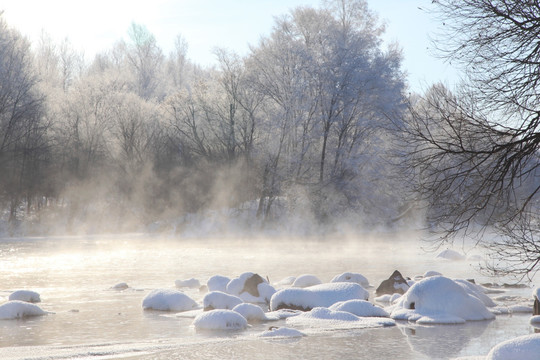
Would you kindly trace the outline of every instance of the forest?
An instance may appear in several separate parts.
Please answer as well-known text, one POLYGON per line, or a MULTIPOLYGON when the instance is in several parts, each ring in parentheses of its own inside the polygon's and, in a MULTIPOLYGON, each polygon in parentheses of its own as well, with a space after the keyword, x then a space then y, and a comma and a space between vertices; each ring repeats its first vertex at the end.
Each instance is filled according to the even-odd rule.
POLYGON ((381 35, 384 29, 364 3, 356 1, 347 8, 331 5, 321 8, 297 8, 277 19, 270 35, 252 47, 248 55, 243 58, 225 49, 214 49, 218 65, 207 69, 189 61, 187 55, 189 45, 179 34, 173 52, 164 55, 152 33, 144 25, 132 23, 126 38, 88 62, 66 40, 55 44, 45 32, 38 43, 33 45, 3 21, 0 25, 0 139, 0 203, 4 228, 15 232, 24 223, 24 231, 136 231, 157 221, 179 221, 187 216, 226 209, 249 213, 246 220, 264 227, 294 217, 328 225, 337 220, 352 223, 390 222, 407 204, 409 198, 403 195, 403 180, 392 164, 393 133, 406 108, 406 79, 401 66, 401 55, 398 46, 382 49, 381 35))
POLYGON ((12 235, 78 234, 156 230, 181 232, 190 227, 201 227, 223 233, 238 225, 240 229, 314 233, 384 228, 421 227, 439 232, 438 244, 474 236, 481 245, 486 229, 505 238, 486 244, 505 260, 516 259, 514 272, 528 274, 539 265, 540 201, 540 110, 537 88, 540 52, 532 26, 540 23, 540 9, 537 3, 478 0, 441 0, 432 2, 433 16, 444 24, 445 32, 435 39, 440 56, 463 68, 463 82, 452 89, 437 82, 420 94, 409 91, 399 44, 383 44, 384 26, 363 0, 330 0, 317 7, 298 7, 275 19, 273 29, 243 56, 222 48, 215 48, 216 66, 203 67, 188 59, 189 43, 179 34, 173 51, 165 55, 153 34, 142 24, 132 23, 123 39, 88 61, 66 40, 56 44, 45 32, 38 43, 32 44, 0 17, 0 234, 12 235))

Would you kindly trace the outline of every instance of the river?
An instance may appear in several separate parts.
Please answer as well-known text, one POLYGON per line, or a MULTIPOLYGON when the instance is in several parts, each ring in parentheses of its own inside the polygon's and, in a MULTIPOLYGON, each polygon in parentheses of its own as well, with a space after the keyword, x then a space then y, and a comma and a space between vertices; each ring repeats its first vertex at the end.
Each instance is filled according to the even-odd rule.
MULTIPOLYGON (((268 340, 256 336, 270 326, 264 323, 252 326, 247 331, 228 333, 197 333, 191 325, 193 318, 155 311, 143 311, 141 303, 146 294, 155 288, 174 288, 175 279, 197 278, 204 284, 208 278, 217 274, 233 278, 244 272, 256 272, 275 283, 286 277, 312 273, 325 282, 344 272, 362 273, 375 287, 396 269, 411 277, 433 269, 453 278, 474 278, 478 282, 504 282, 478 274, 475 262, 437 260, 433 253, 426 253, 416 233, 401 235, 386 233, 381 235, 334 236, 323 239, 311 238, 249 238, 239 239, 222 238, 204 239, 149 236, 140 234, 96 236, 0 239, 0 303, 4 302, 13 290, 30 289, 40 293, 42 301, 38 306, 53 313, 45 316, 20 320, 0 320, 0 359, 106 359, 123 358, 146 359, 287 359, 291 358, 322 359, 447 359, 486 355, 493 346, 502 341, 534 332, 529 323, 530 314, 497 315, 496 320, 471 322, 461 325, 422 326, 400 321, 396 327, 370 329, 302 329, 308 336, 294 339, 268 340), (120 291, 111 289, 116 283, 126 282, 130 288, 120 291)), ((505 296, 516 296, 525 301, 530 297, 531 288, 506 290, 505 296)), ((197 289, 186 289, 186 293, 200 303, 204 294, 197 289)), ((271 325, 284 326, 286 321, 282 320, 271 325)), ((370 301, 374 298, 372 287, 370 301)))

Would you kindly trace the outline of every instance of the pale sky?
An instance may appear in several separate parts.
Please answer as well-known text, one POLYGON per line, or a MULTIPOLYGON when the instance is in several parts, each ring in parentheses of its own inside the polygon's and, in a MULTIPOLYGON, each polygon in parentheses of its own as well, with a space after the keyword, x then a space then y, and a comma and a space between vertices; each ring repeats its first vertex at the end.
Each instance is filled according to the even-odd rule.
MULTIPOLYGON (((1 0, 0 11, 4 10, 3 17, 11 27, 15 28, 35 42, 43 30, 58 41, 68 38, 75 48, 84 51, 87 60, 91 60, 96 53, 107 50, 118 40, 127 38, 127 31, 132 22, 144 25, 154 34, 161 48, 167 53, 173 48, 176 36, 180 34, 189 42, 188 57, 200 65, 212 65, 215 61, 212 51, 216 46, 228 48, 242 55, 248 54, 248 44, 256 44, 261 36, 269 34, 276 16, 286 13, 290 9, 301 5, 318 6, 321 0, 130 0, 1 0)), ((450 84, 455 83, 456 71, 431 55, 428 34, 435 31, 437 26, 423 8, 429 8, 430 0, 368 0, 369 5, 387 25, 386 41, 397 41, 403 50, 405 59, 403 68, 409 73, 409 83, 412 90, 421 91, 434 82, 441 81, 450 84)))

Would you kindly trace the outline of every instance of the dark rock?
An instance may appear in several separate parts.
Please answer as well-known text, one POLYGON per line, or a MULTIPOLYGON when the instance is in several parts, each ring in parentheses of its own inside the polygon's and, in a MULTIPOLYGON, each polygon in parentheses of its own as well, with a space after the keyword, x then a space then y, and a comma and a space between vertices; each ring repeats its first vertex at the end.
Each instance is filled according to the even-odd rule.
POLYGON ((535 295, 534 300, 533 311, 533 315, 540 315, 540 302, 539 300, 535 295))
POLYGON ((279 303, 276 308, 275 310, 297 310, 305 312, 310 311, 313 309, 310 307, 303 307, 299 305, 280 303, 279 303))
POLYGON ((395 293, 404 294, 408 290, 409 286, 406 280, 399 271, 395 270, 391 276, 386 280, 382 281, 378 288, 376 290, 376 295, 379 296, 386 294, 390 294, 391 295, 395 293))
POLYGON ((244 286, 240 294, 247 292, 252 295, 256 297, 260 296, 258 289, 259 284, 264 282, 265 281, 261 276, 257 274, 254 274, 246 280, 244 284, 244 286))

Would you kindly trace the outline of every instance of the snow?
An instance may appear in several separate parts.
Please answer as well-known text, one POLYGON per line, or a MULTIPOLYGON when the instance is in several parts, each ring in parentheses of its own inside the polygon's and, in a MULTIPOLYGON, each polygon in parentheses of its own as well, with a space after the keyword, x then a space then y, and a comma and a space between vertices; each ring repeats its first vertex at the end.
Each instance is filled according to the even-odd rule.
POLYGON ((34 291, 28 290, 18 290, 11 293, 8 298, 10 301, 15 300, 31 303, 37 303, 41 302, 40 295, 40 294, 34 291))
POLYGON ((382 308, 378 306, 376 306, 369 302, 364 300, 349 300, 336 303, 329 307, 330 310, 341 311, 348 312, 360 317, 389 317, 389 313, 382 308))
POLYGON ((164 311, 178 311, 176 312, 192 310, 198 307, 198 304, 191 298, 187 295, 177 290, 165 289, 157 289, 150 292, 143 300, 142 305, 143 309, 150 309, 164 311))
POLYGON ((454 250, 448 249, 442 251, 437 254, 436 258, 454 261, 463 260, 465 259, 465 256, 458 252, 454 250))
POLYGON ((244 302, 242 299, 236 296, 232 295, 219 291, 213 291, 206 294, 203 299, 203 307, 205 310, 220 309, 225 309, 232 310, 236 306, 244 302))
POLYGON ((467 280, 461 279, 454 279, 454 281, 464 288, 469 294, 477 298, 484 303, 484 305, 488 307, 492 307, 496 306, 495 302, 491 298, 485 294, 483 287, 473 283, 467 280))
POLYGON ((432 270, 428 271, 427 271, 423 274, 423 278, 425 278, 435 276, 441 276, 443 275, 439 272, 432 270))
POLYGON ((116 290, 120 290, 118 291, 124 290, 128 288, 129 288, 128 284, 124 282, 121 282, 116 284, 110 289, 116 290))
POLYGON ((519 337, 505 341, 493 347, 487 356, 487 360, 511 360, 515 359, 524 360, 536 360, 539 358, 540 350, 540 334, 533 334, 519 337))
POLYGON ((533 291, 532 296, 533 294, 533 299, 539 299, 540 301, 540 286, 539 288, 535 288, 533 291))
POLYGON ((317 276, 310 274, 304 274, 299 276, 298 276, 292 284, 292 287, 303 288, 309 287, 312 286, 322 284, 322 282, 317 276))
POLYGON ((207 283, 208 291, 217 291, 226 292, 227 288, 227 284, 232 280, 230 278, 225 276, 219 275, 215 275, 208 279, 207 283))
POLYGON ((395 321, 387 318, 359 317, 349 312, 332 310, 324 307, 317 307, 309 311, 287 319, 287 324, 298 326, 317 328, 329 328, 338 329, 383 327, 396 325, 395 321))
POLYGON ((386 294, 381 296, 375 297, 375 301, 383 303, 388 303, 392 304, 398 300, 400 297, 401 299, 402 294, 398 293, 395 293, 391 295, 390 294, 386 294))
POLYGON ((175 286, 178 288, 185 288, 183 287, 192 288, 200 288, 200 281, 194 278, 189 278, 191 279, 181 280, 175 280, 175 286))
POLYGON ((43 310, 38 306, 24 301, 16 300, 12 300, 0 305, 0 320, 21 319, 27 317, 47 315, 47 312, 43 310))
POLYGON ((535 315, 530 318, 530 324, 534 324, 536 325, 540 324, 540 315, 535 315))
POLYGON ((329 283, 312 286, 308 288, 290 288, 280 290, 273 295, 270 302, 270 306, 271 310, 277 310, 281 308, 288 308, 308 310, 318 307, 328 307, 338 302, 343 301, 356 299, 367 300, 369 296, 369 292, 361 286, 355 283, 350 283, 342 282, 340 283, 329 283))
POLYGON ((275 288, 273 287, 265 280, 257 285, 257 289, 259 296, 254 295, 244 290, 247 281, 254 276, 258 276, 251 272, 247 272, 242 274, 237 278, 230 280, 226 288, 226 292, 233 295, 240 297, 244 302, 257 303, 268 303, 273 294, 276 292, 275 288))
POLYGON ((290 277, 287 277, 274 284, 275 285, 279 287, 284 286, 288 286, 293 284, 296 279, 296 277, 292 276, 288 276, 290 277))
POLYGON ((370 285, 368 279, 361 274, 357 273, 346 272, 341 274, 334 277, 331 281, 332 282, 351 282, 356 283, 360 285, 365 288, 370 287, 370 285))
POLYGON ((301 337, 306 336, 305 334, 298 330, 292 328, 284 327, 272 327, 272 328, 260 334, 259 337, 273 337, 282 338, 297 337, 301 337))
POLYGON ((398 320, 404 320, 415 321, 419 324, 450 324, 463 323, 470 320, 483 320, 492 319, 495 317, 493 313, 489 311, 482 301, 467 292, 465 288, 458 283, 448 278, 441 276, 433 276, 425 279, 418 282, 411 287, 408 292, 403 295, 391 312, 391 318, 398 320))
POLYGON ((247 319, 248 322, 258 322, 267 321, 268 319, 265 314, 261 307, 254 304, 247 303, 243 303, 235 306, 232 310, 237 312, 247 319))
POLYGON ((196 330, 245 330, 248 326, 248 322, 242 315, 237 312, 230 310, 225 310, 221 309, 219 310, 213 310, 199 314, 194 320, 192 324, 196 330))

